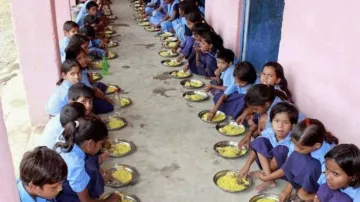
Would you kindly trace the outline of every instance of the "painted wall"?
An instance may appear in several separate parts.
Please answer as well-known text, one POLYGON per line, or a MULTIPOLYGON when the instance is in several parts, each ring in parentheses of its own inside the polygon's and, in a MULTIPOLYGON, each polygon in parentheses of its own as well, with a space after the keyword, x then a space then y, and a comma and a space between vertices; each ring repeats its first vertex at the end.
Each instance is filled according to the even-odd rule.
POLYGON ((300 108, 307 116, 317 118, 322 121, 331 132, 339 138, 341 142, 349 142, 354 143, 360 146, 360 134, 359 130, 360 122, 359 116, 360 112, 360 97, 359 82, 360 70, 359 66, 360 62, 360 44, 359 40, 360 32, 360 13, 357 11, 360 6, 360 1, 356 0, 350 0, 345 3, 340 3, 336 0, 319 0, 315 1, 305 0, 300 1, 286 1, 284 15, 282 30, 282 37, 280 45, 279 59, 280 63, 284 66, 287 78, 290 84, 291 90, 295 96, 296 102, 300 108))
POLYGON ((7 201, 10 202, 20 201, 19 198, 17 189, 14 169, 12 159, 8 142, 7 133, 3 117, 3 112, 1 104, 1 99, 0 101, 0 163, 0 178, 2 183, 0 183, 0 190, 1 200, 7 201))
POLYGON ((225 47, 233 50, 237 57, 239 56, 241 43, 240 45, 239 41, 240 37, 241 23, 239 23, 243 21, 242 10, 243 12, 243 0, 210 0, 205 2, 205 16, 206 20, 224 40, 224 45, 225 47))
POLYGON ((23 77, 30 117, 32 124, 36 124, 43 123, 48 120, 48 116, 45 111, 45 105, 56 87, 55 83, 59 78, 60 59, 55 14, 55 4, 54 0, 45 1, 41 0, 23 1, 25 0, 12 0, 12 11, 13 23, 19 58, 20 69, 23 77), (39 5, 41 5, 41 9, 39 9, 39 5))
POLYGON ((70 1, 68 0, 55 0, 56 16, 57 30, 59 39, 61 39, 64 37, 63 26, 64 22, 70 20, 71 20, 70 7, 70 1))

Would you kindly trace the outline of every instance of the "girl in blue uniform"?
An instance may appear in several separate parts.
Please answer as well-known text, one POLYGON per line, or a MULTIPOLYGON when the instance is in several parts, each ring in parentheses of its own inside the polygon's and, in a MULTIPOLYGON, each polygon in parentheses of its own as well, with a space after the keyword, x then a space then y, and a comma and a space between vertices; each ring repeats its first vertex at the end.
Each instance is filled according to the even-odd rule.
MULTIPOLYGON (((257 84, 250 88, 245 97, 245 101, 246 107, 241 114, 237 119, 236 122, 240 124, 246 119, 248 119, 249 130, 242 140, 239 143, 239 147, 242 147, 245 143, 245 145, 249 145, 252 136, 255 135, 255 136, 265 129, 271 127, 271 124, 269 116, 272 107, 276 104, 283 101, 289 101, 286 95, 281 91, 277 90, 272 86, 267 85, 263 84, 257 84), (254 116, 254 112, 257 117, 260 117, 259 120, 253 118, 254 116)), ((303 120, 306 117, 299 111, 299 121, 303 120)))
POLYGON ((101 43, 102 42, 98 39, 96 39, 96 32, 93 28, 93 27, 89 25, 86 25, 80 28, 80 34, 81 34, 89 39, 88 55, 93 57, 95 59, 99 59, 107 56, 107 51, 103 49, 100 47, 101 43))
POLYGON ((218 69, 215 71, 216 79, 211 81, 210 84, 206 85, 205 90, 207 92, 209 91, 214 95, 220 92, 222 92, 226 90, 226 88, 235 82, 234 77, 234 67, 233 63, 235 56, 232 50, 224 48, 218 52, 217 59, 217 63, 218 69))
POLYGON ((68 172, 66 164, 59 154, 45 147, 37 147, 33 150, 25 153, 21 161, 20 166, 20 178, 17 182, 17 186, 19 194, 20 202, 56 202, 55 198, 62 189, 62 183, 66 178, 68 172))
POLYGON ((158 8, 152 12, 152 15, 148 18, 150 23, 154 26, 158 28, 168 10, 168 4, 166 0, 160 0, 160 4, 158 8))
POLYGON ((57 86, 54 93, 50 98, 46 106, 46 111, 49 115, 53 117, 60 113, 61 109, 67 104, 68 104, 68 92, 69 88, 73 85, 81 82, 81 71, 80 66, 76 61, 72 60, 67 60, 62 64, 61 69, 61 76, 62 78, 57 82, 57 86))
POLYGON ((86 110, 84 105, 80 103, 76 102, 72 102, 62 108, 61 113, 56 116, 49 121, 46 126, 43 132, 42 141, 42 145, 46 146, 50 149, 53 149, 54 146, 57 141, 58 137, 62 134, 63 128, 67 123, 74 121, 79 118, 85 116, 85 112, 86 110))
POLYGON ((325 163, 326 169, 325 173, 326 177, 326 181, 321 184, 319 189, 316 195, 314 202, 360 202, 360 150, 356 145, 352 144, 340 144, 331 149, 325 156, 325 163))
POLYGON ((284 70, 281 64, 280 64, 276 62, 267 62, 263 67, 262 72, 260 78, 260 83, 267 85, 270 85, 275 87, 275 89, 283 91, 286 95, 289 101, 290 100, 291 102, 291 93, 288 88, 288 84, 284 74, 284 70))
POLYGON ((63 191, 58 196, 56 201, 61 202, 99 201, 114 202, 121 201, 120 196, 113 194, 107 199, 101 200, 95 200, 103 194, 104 190, 104 179, 103 177, 105 173, 101 173, 99 166, 99 160, 96 155, 101 150, 102 145, 108 137, 108 131, 106 125, 99 119, 92 117, 83 117, 85 118, 80 118, 76 121, 68 123, 65 127, 62 135, 66 141, 63 143, 58 142, 55 147, 66 163, 68 170, 67 178, 63 184, 63 191))
POLYGON ((280 176, 285 176, 288 183, 281 194, 281 201, 285 201, 290 195, 293 189, 297 190, 296 194, 301 200, 308 201, 314 200, 315 195, 319 188, 319 182, 323 182, 325 178, 325 154, 330 150, 338 143, 338 139, 327 132, 323 124, 319 120, 313 119, 305 119, 297 124, 292 131, 291 138, 295 146, 295 150, 290 155, 279 171, 279 172, 271 174, 274 176, 269 176, 268 180, 276 179, 280 176))
POLYGON ((181 23, 181 19, 179 17, 179 12, 178 8, 179 0, 165 0, 165 1, 168 5, 167 12, 165 16, 163 18, 160 24, 161 28, 163 32, 167 32, 174 31, 174 29, 173 25, 177 26, 177 25, 181 23))
POLYGON ((108 87, 108 86, 100 82, 96 82, 93 87, 89 78, 88 68, 87 68, 89 63, 89 59, 85 52, 81 47, 77 46, 72 46, 67 48, 66 55, 67 59, 76 59, 80 65, 82 69, 81 74, 82 72, 82 78, 81 82, 89 87, 93 88, 95 95, 93 110, 95 114, 101 114, 110 112, 114 110, 114 108, 112 104, 112 100, 106 97, 104 93, 105 93, 108 87))
POLYGON ((239 115, 245 106, 244 99, 245 95, 247 91, 255 82, 257 77, 255 69, 251 63, 245 61, 239 63, 235 65, 235 67, 233 75, 235 82, 231 83, 226 89, 223 93, 219 93, 214 97, 214 101, 215 105, 210 111, 208 116, 208 120, 211 120, 218 110, 223 112, 227 115, 233 117, 235 120, 239 115))
MULTIPOLYGON (((79 34, 75 34, 70 40, 68 46, 66 47, 76 46, 80 46, 85 52, 87 55, 89 52, 90 41, 86 36, 79 34)), ((66 57, 66 52, 67 48, 65 50, 65 55, 66 57)))
POLYGON ((159 4, 161 2, 158 0, 151 0, 150 2, 146 4, 145 9, 145 13, 148 15, 150 15, 155 9, 159 4))
MULTIPOLYGON (((297 123, 299 114, 297 108, 293 104, 287 103, 282 102, 277 104, 271 109, 270 116, 271 123, 272 127, 262 131, 259 137, 252 141, 250 147, 252 150, 250 154, 246 163, 240 171, 239 176, 243 177, 247 175, 253 162, 256 161, 259 167, 263 172, 265 176, 267 176, 276 171, 284 164, 287 158, 289 151, 292 151, 294 147, 291 140, 291 131, 294 125, 297 123)), ((268 180, 256 187, 256 191, 260 192, 265 190, 271 187, 275 187, 276 185, 274 180, 268 180)), ((262 171, 257 171, 255 172, 251 172, 250 174, 253 178, 262 176, 262 171)))
POLYGON ((183 1, 178 4, 178 8, 179 12, 180 24, 178 21, 174 21, 172 22, 174 31, 175 31, 176 37, 178 38, 180 46, 183 46, 185 42, 186 38, 186 33, 187 26, 186 15, 191 12, 194 12, 195 10, 194 6, 192 2, 183 1))

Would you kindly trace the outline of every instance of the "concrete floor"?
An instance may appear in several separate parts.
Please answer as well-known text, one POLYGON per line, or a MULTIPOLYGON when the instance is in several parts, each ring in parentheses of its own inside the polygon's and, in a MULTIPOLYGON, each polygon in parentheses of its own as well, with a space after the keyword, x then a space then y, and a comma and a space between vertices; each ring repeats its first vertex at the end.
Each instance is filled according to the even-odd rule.
MULTIPOLYGON (((133 18, 133 12, 127 0, 114 0, 112 6, 113 13, 120 18, 116 22, 120 26, 115 30, 122 35, 119 39, 121 41, 120 46, 114 50, 119 53, 119 58, 111 62, 110 76, 105 77, 105 81, 114 82, 130 93, 127 96, 133 99, 134 105, 122 110, 121 115, 130 122, 130 126, 118 132, 111 132, 111 136, 124 138, 133 141, 138 149, 135 153, 127 157, 119 159, 111 159, 107 162, 119 162, 131 165, 137 168, 140 173, 140 180, 136 185, 121 189, 137 195, 144 201, 151 202, 165 202, 206 201, 211 202, 226 201, 230 202, 241 201, 248 201, 256 192, 251 190, 236 194, 226 193, 218 189, 212 181, 213 175, 220 170, 229 169, 239 169, 247 159, 231 160, 225 160, 216 155, 212 148, 216 142, 224 140, 232 140, 239 141, 239 137, 230 138, 218 134, 213 125, 205 123, 198 119, 197 113, 204 109, 212 107, 212 99, 201 103, 188 103, 182 99, 182 94, 187 91, 179 84, 180 80, 168 78, 163 73, 173 69, 160 65, 161 58, 156 53, 162 49, 159 38, 154 37, 154 33, 145 32, 142 27, 137 26, 133 18)), ((281 189, 276 187, 272 193, 280 193, 281 189)), ((203 77, 193 76, 207 83, 203 77)), ((106 188, 107 193, 113 189, 106 188)))
MULTIPOLYGON (((134 142, 137 147, 137 151, 131 155, 118 159, 109 159, 104 163, 118 162, 134 166, 140 173, 140 180, 133 186, 119 189, 135 194, 144 202, 186 202, 190 201, 213 202, 227 201, 228 202, 247 201, 256 194, 254 185, 250 190, 240 193, 234 194, 223 192, 216 187, 212 180, 214 174, 220 170, 229 169, 240 169, 246 159, 229 160, 223 159, 216 155, 212 148, 215 143, 224 140, 233 140, 238 141, 240 137, 226 137, 217 133, 214 125, 205 123, 198 119, 197 113, 205 109, 209 109, 213 106, 212 99, 201 103, 188 103, 182 99, 182 94, 187 91, 179 84, 180 80, 168 78, 165 73, 175 68, 164 67, 160 63, 161 59, 157 52, 162 49, 159 38, 154 37, 154 33, 145 32, 143 27, 138 27, 133 19, 133 12, 127 0, 113 0, 112 11, 119 19, 112 25, 121 36, 113 38, 121 41, 120 46, 112 49, 119 54, 119 58, 110 61, 110 74, 101 81, 117 84, 129 93, 125 96, 132 98, 134 104, 120 111, 121 116, 125 117, 129 123, 128 127, 116 132, 110 132, 111 137, 123 138, 134 142)), ((15 89, 23 89, 20 75, 10 81, 2 91, 4 114, 8 130, 9 142, 11 148, 15 170, 18 175, 18 166, 24 152, 38 145, 41 137, 42 127, 30 128, 24 92, 15 89)), ((280 182, 280 186, 270 191, 279 195, 284 183, 280 182)), ((113 189, 106 187, 106 192, 115 191, 113 189)), ((203 77, 193 76, 205 82, 203 77)), ((253 165, 253 170, 258 169, 253 165)), ((255 181, 255 185, 260 183, 255 181)))

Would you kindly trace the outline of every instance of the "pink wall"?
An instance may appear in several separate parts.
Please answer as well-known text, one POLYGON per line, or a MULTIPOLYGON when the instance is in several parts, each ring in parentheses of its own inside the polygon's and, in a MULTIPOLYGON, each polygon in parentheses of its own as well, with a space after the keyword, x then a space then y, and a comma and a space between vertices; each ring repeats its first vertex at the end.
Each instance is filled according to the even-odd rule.
POLYGON ((60 59, 55 14, 55 5, 54 0, 45 1, 43 0, 33 0, 29 1, 19 0, 12 0, 12 11, 13 23, 19 56, 20 69, 23 77, 30 117, 33 125, 34 124, 42 123, 49 119, 45 111, 45 105, 49 97, 54 91, 56 82, 59 78, 59 71, 60 59))
POLYGON ((68 0, 55 0, 56 15, 57 29, 59 39, 61 39, 64 37, 63 26, 64 22, 70 20, 71 20, 70 7, 70 1, 68 0))
POLYGON ((0 102, 0 163, 0 178, 2 183, 0 183, 0 193, 2 200, 6 201, 11 202, 19 201, 18 191, 17 191, 15 175, 12 159, 8 142, 6 127, 5 126, 3 116, 3 112, 1 104, 1 99, 0 102))
POLYGON ((360 32, 360 13, 357 11, 360 6, 360 1, 356 0, 350 0, 345 3, 341 3, 336 0, 322 0, 312 1, 309 0, 305 1, 286 1, 284 15, 282 31, 282 38, 280 44, 279 61, 285 68, 286 76, 290 84, 291 89, 296 98, 296 102, 300 108, 307 116, 317 118, 322 121, 333 134, 340 138, 340 142, 349 142, 354 143, 360 146, 360 131, 359 133, 360 120, 358 117, 360 113, 360 94, 358 78, 360 74, 360 59, 359 55, 360 51, 360 44, 359 40, 360 32))
POLYGON ((206 9, 205 14, 206 20, 224 40, 224 45, 225 47, 233 50, 237 57, 239 56, 240 47, 240 43, 239 41, 240 37, 240 33, 241 27, 240 22, 242 22, 243 0, 207 0, 205 7, 206 9))

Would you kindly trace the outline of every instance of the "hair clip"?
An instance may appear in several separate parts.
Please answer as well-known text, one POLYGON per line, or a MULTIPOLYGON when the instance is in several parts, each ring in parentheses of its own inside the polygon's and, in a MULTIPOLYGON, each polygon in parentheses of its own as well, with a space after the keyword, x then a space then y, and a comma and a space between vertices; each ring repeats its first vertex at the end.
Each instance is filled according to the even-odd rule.
POLYGON ((75 123, 75 127, 78 128, 79 126, 79 122, 78 121, 74 121, 75 123))
POLYGON ((306 118, 305 120, 306 126, 309 126, 310 124, 310 119, 306 118))

